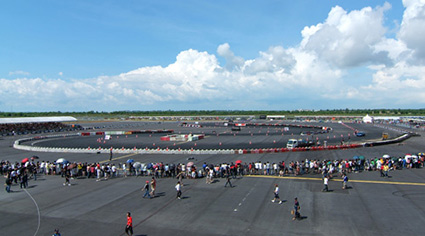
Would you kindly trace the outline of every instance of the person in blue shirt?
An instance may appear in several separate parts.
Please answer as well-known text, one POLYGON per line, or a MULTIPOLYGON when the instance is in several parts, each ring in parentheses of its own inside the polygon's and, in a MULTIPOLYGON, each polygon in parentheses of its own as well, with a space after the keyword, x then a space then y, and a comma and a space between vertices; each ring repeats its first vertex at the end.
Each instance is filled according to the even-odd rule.
POLYGON ((51 236, 61 236, 60 232, 59 234, 59 229, 55 229, 54 232, 55 233, 51 236))
POLYGON ((342 189, 347 189, 348 185, 347 187, 348 181, 348 176, 347 178, 346 174, 344 174, 342 175, 343 179, 343 185, 342 189))
POLYGON ((150 184, 149 181, 146 181, 146 183, 142 189, 142 192, 144 189, 145 193, 143 196, 143 198, 148 197, 150 200, 151 198, 151 194, 150 196, 149 188, 150 184))
POLYGON ((292 220, 299 219, 301 218, 299 210, 300 210, 300 205, 297 198, 295 198, 294 203, 294 216, 292 220))

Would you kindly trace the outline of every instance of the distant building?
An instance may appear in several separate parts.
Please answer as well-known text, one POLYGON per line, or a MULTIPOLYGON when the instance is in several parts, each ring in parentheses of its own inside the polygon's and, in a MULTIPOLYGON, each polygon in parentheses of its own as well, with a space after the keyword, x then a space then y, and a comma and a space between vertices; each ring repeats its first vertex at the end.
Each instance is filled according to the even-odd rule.
POLYGON ((285 115, 267 115, 267 119, 272 120, 281 120, 285 119, 285 115))

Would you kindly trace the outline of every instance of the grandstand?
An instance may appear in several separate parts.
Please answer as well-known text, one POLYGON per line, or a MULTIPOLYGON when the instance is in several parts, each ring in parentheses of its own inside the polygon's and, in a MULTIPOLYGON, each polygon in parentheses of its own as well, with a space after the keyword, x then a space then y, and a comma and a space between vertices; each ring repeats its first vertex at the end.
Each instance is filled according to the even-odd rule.
POLYGON ((15 135, 32 134, 44 133, 55 132, 68 131, 79 130, 83 127, 74 124, 70 125, 61 122, 75 122, 78 120, 76 118, 69 116, 60 116, 58 117, 35 117, 13 118, 0 118, 0 135, 3 136, 15 135))

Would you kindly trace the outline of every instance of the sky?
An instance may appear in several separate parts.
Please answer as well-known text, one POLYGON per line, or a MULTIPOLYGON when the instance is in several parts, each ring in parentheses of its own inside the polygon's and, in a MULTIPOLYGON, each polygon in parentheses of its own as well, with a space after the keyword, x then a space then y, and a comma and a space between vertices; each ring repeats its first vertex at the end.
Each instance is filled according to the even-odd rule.
POLYGON ((1 1, 0 6, 0 112, 43 112, 50 111, 73 112, 95 111, 210 110, 222 110, 375 109, 408 109, 425 108, 425 0, 382 1, 376 0, 303 0, 297 1, 263 0, 259 1, 197 0, 166 1, 162 0, 91 1, 75 0, 71 1, 42 0, 38 1, 1 1))

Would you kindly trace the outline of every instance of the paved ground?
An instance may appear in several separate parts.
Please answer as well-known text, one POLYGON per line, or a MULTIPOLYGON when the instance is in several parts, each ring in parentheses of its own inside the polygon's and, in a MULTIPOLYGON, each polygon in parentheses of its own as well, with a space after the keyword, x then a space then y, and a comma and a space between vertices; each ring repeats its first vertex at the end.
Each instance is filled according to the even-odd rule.
MULTIPOLYGON (((30 181, 30 187, 25 191, 16 186, 12 187, 13 193, 0 192, 0 219, 1 235, 51 235, 54 228, 60 228, 62 235, 123 235, 127 211, 132 211, 135 235, 327 235, 420 235, 425 217, 425 169, 413 169, 390 172, 391 178, 381 178, 377 172, 353 173, 349 175, 351 189, 342 190, 340 179, 329 182, 332 192, 322 193, 322 182, 319 175, 302 176, 298 178, 288 177, 281 178, 258 176, 245 177, 233 180, 234 188, 224 188, 224 180, 220 179, 211 185, 206 185, 204 179, 184 180, 183 199, 179 200, 175 198, 175 179, 158 179, 157 197, 153 199, 143 199, 140 189, 147 177, 137 177, 119 178, 98 182, 93 179, 80 179, 72 180, 72 186, 62 186, 63 180, 57 176, 42 176, 36 181, 30 181), (294 197, 299 197, 303 219, 299 221, 292 221, 290 213, 294 197), (277 182, 281 189, 280 197, 286 201, 281 205, 271 202, 273 187, 277 182)), ((272 162, 311 159, 332 159, 349 158, 355 155, 363 155, 367 158, 389 154, 393 156, 400 156, 410 152, 422 152, 425 134, 420 137, 414 137, 401 144, 345 150, 337 150, 314 152, 294 152, 271 154, 227 155, 201 155, 195 157, 194 164, 228 162, 240 159, 246 162, 259 160, 272 162)), ((99 162, 109 160, 109 154, 33 153, 12 149, 14 138, 6 137, 0 140, 1 159, 16 161, 35 154, 44 160, 53 161, 60 157, 73 161, 99 162)), ((114 163, 123 162, 129 158, 142 162, 161 161, 165 163, 187 163, 187 155, 131 155, 114 155, 114 163)), ((382 130, 371 128, 370 135, 378 135, 382 130)))
MULTIPOLYGON (((340 145, 342 140, 346 143, 362 142, 380 139, 382 135, 382 128, 377 127, 370 125, 355 124, 343 125, 336 123, 311 123, 315 126, 323 126, 332 127, 332 132, 328 133, 317 133, 313 135, 300 136, 300 133, 309 131, 313 132, 322 130, 315 128, 307 128, 291 127, 287 131, 281 126, 262 127, 264 126, 242 127, 242 131, 231 131, 231 127, 225 127, 220 123, 205 123, 203 128, 195 128, 181 127, 178 123, 172 122, 168 122, 159 124, 155 123, 137 122, 131 123, 126 122, 120 126, 111 124, 107 126, 96 125, 109 129, 125 131, 132 130, 150 130, 171 129, 175 131, 175 134, 201 134, 205 135, 205 139, 192 142, 172 141, 161 141, 159 137, 167 135, 163 133, 151 133, 127 135, 118 136, 112 135, 110 140, 103 140, 103 136, 67 137, 58 137, 54 139, 49 139, 32 141, 30 145, 48 147, 107 148, 135 148, 142 149, 146 148, 153 149, 159 148, 163 149, 167 148, 172 149, 246 149, 273 148, 285 148, 289 139, 299 139, 310 140, 324 144, 325 142, 329 145, 340 145), (366 137, 356 137, 353 131, 367 129, 368 131, 366 137)), ((397 136, 399 132, 387 130, 392 137, 397 136)), ((293 125, 299 125, 303 123, 296 123, 293 125)))

